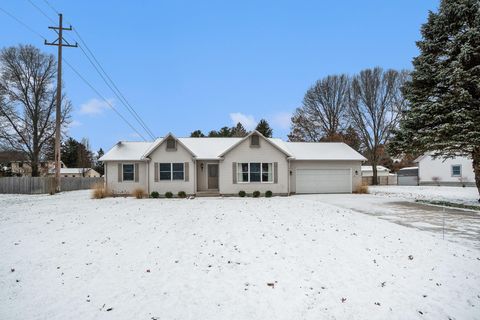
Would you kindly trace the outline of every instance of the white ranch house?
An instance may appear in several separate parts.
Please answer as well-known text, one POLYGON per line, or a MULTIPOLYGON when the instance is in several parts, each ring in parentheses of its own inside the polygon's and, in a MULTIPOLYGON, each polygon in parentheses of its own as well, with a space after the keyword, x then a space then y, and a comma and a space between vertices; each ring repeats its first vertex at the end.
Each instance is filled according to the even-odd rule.
POLYGON ((105 185, 112 194, 130 194, 135 188, 142 188, 146 194, 156 190, 162 195, 166 192, 177 193, 182 190, 188 194, 209 194, 236 195, 242 190, 248 193, 259 190, 262 194, 269 190, 278 195, 287 195, 297 193, 351 193, 362 183, 361 165, 365 158, 346 144, 341 143, 288 142, 274 138, 266 138, 257 131, 253 131, 243 138, 178 138, 171 134, 151 142, 119 142, 100 159, 105 165, 105 185))

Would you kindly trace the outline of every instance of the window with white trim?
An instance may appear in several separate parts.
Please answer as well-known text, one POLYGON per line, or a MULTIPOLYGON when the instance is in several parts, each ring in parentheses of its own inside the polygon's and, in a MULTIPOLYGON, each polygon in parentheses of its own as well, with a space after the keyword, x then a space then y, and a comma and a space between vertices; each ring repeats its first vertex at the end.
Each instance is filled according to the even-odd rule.
POLYGON ((134 181, 134 165, 132 164, 123 164, 123 181, 134 181))
POLYGON ((159 166, 160 180, 166 181, 177 180, 184 180, 184 163, 160 163, 159 166))
POLYGON ((452 177, 461 177, 461 165, 452 165, 451 168, 451 173, 452 177))
POLYGON ((273 182, 273 163, 268 163, 253 162, 249 163, 237 163, 237 181, 240 183, 269 183, 273 182))

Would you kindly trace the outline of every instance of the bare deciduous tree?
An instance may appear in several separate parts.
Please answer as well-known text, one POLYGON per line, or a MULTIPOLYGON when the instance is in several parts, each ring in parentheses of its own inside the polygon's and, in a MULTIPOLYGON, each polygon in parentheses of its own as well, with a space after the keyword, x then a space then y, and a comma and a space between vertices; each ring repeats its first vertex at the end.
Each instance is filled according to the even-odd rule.
POLYGON ((373 172, 373 183, 377 185, 377 166, 380 156, 381 149, 388 141, 393 129, 397 126, 401 116, 401 112, 405 109, 406 104, 402 94, 401 89, 408 75, 406 71, 384 70, 378 67, 364 70, 357 75, 353 77, 349 97, 349 118, 359 135, 365 150, 365 154, 372 166, 373 172))
POLYGON ((305 94, 301 107, 297 108, 292 118, 292 131, 290 135, 291 140, 314 141, 321 141, 319 140, 329 141, 331 137, 334 141, 336 137, 345 127, 345 116, 347 112, 347 102, 349 85, 350 81, 348 75, 331 75, 317 81, 305 94))
MULTIPOLYGON (((32 176, 39 176, 38 166, 49 140, 55 135, 55 106, 56 88, 55 84, 56 74, 56 62, 53 56, 41 53, 39 49, 28 45, 22 46, 5 48, 0 53, 0 142, 12 149, 24 152, 30 160, 32 169, 32 176)), ((71 109, 71 103, 62 96, 62 124, 66 125, 71 109)))

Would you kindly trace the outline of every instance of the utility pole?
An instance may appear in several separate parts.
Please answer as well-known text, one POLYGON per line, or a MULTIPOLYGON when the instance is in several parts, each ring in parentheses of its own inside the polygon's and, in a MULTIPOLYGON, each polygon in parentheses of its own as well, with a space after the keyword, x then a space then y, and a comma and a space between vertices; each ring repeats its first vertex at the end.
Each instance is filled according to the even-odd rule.
POLYGON ((56 104, 56 118, 55 141, 55 191, 58 192, 60 191, 60 174, 61 166, 60 162, 61 154, 60 150, 61 130, 61 107, 62 95, 61 91, 62 83, 62 47, 78 47, 78 42, 73 45, 69 44, 63 37, 63 31, 69 31, 73 30, 71 25, 68 29, 63 27, 63 18, 62 14, 59 14, 59 26, 49 26, 48 28, 53 30, 57 33, 58 37, 55 41, 48 43, 45 39, 45 45, 56 46, 58 47, 57 70, 57 81, 56 104))

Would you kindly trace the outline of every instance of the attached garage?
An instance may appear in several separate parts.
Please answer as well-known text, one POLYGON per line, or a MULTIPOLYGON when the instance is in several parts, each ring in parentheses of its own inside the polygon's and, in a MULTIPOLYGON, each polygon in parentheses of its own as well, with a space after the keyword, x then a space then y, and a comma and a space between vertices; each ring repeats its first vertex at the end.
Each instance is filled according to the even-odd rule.
POLYGON ((321 193, 352 193, 352 176, 351 169, 304 169, 298 168, 296 171, 296 194, 321 193))
POLYGON ((294 157, 290 158, 289 163, 290 186, 289 193, 295 194, 336 193, 351 193, 356 191, 362 184, 361 168, 362 163, 367 159, 344 143, 320 143, 298 142, 288 142, 288 149, 294 157))

